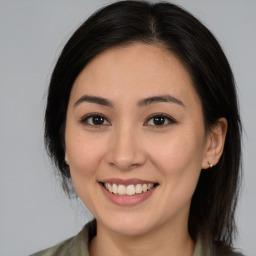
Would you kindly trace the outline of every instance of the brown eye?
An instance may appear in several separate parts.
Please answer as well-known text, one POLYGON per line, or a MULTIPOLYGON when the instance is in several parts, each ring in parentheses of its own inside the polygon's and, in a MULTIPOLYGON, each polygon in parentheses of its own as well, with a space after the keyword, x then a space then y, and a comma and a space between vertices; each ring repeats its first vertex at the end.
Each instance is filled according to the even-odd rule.
POLYGON ((161 116, 157 117, 152 118, 152 120, 155 126, 156 125, 164 125, 166 120, 166 118, 161 116))
POLYGON ((155 115, 151 117, 150 117, 144 125, 148 126, 152 126, 159 127, 167 126, 173 123, 176 123, 176 121, 172 118, 170 116, 158 114, 159 115, 155 115))
POLYGON ((99 116, 96 116, 92 117, 92 123, 95 125, 103 125, 105 120, 103 117, 99 116))
POLYGON ((87 125, 96 126, 110 125, 110 124, 106 119, 106 118, 100 115, 94 115, 96 114, 87 116, 81 120, 81 122, 87 124, 87 125))

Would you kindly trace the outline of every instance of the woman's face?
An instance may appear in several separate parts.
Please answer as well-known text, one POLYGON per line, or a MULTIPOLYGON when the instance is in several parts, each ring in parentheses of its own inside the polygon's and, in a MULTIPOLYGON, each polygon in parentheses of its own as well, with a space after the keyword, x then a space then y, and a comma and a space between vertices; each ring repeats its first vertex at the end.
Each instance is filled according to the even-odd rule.
POLYGON ((73 183, 79 196, 100 224, 109 230, 126 235, 133 235, 144 234, 165 225, 170 227, 187 228, 187 224, 190 202, 198 180, 201 169, 208 162, 205 155, 207 138, 204 126, 201 103, 199 98, 193 87, 190 76, 179 60, 173 55, 162 47, 137 43, 129 46, 109 49, 92 60, 78 76, 73 86, 68 107, 65 132, 66 154, 70 168, 73 183))

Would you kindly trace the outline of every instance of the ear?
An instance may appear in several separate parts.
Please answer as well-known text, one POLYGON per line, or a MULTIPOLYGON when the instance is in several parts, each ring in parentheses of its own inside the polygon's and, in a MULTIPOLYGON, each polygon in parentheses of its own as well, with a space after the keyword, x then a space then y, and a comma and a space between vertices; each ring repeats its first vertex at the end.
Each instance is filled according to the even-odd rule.
POLYGON ((207 169, 217 164, 223 152, 228 125, 226 118, 221 118, 217 120, 216 124, 215 124, 210 128, 206 138, 205 150, 201 168, 203 169, 207 169))

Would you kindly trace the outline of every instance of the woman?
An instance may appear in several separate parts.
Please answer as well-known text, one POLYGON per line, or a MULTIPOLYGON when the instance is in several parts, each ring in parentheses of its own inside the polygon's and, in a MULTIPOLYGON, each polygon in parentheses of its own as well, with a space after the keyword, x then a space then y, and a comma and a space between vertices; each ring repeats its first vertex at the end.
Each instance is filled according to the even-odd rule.
POLYGON ((47 107, 45 117, 45 140, 49 153, 62 175, 64 189, 70 195, 74 189, 95 218, 93 222, 87 224, 78 235, 58 245, 35 254, 40 255, 91 255, 182 255, 186 256, 229 255, 240 255, 231 248, 235 231, 234 217, 239 186, 241 149, 240 140, 240 121, 233 75, 225 55, 213 35, 193 16, 175 5, 167 3, 152 4, 139 1, 121 1, 106 7, 94 14, 80 26, 64 47, 53 72, 49 89, 47 107))

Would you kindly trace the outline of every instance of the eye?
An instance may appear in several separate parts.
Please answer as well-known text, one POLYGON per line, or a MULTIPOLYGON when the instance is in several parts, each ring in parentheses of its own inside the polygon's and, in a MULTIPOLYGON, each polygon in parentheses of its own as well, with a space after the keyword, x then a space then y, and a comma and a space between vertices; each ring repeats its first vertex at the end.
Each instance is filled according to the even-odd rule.
POLYGON ((110 122, 103 116, 99 114, 89 114, 91 115, 87 115, 81 119, 81 122, 87 125, 96 126, 101 126, 110 125, 110 122))
POLYGON ((152 116, 146 121, 147 122, 143 125, 150 126, 168 126, 169 124, 176 123, 176 120, 175 120, 169 116, 168 116, 164 114, 156 114, 152 116))

